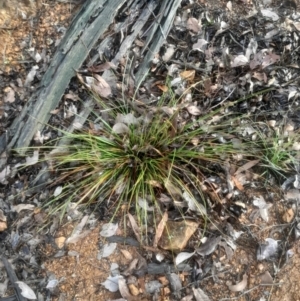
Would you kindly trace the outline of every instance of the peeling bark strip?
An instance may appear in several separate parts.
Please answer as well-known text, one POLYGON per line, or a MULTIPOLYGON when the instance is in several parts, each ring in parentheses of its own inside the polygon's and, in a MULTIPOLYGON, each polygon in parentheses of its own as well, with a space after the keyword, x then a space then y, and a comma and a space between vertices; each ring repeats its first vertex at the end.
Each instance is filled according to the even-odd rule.
MULTIPOLYGON (((106 0, 91 0, 86 2, 72 22, 68 30, 55 53, 50 65, 43 77, 41 81, 40 87, 24 106, 22 111, 19 116, 15 119, 8 131, 0 137, 0 153, 6 150, 8 153, 13 147, 19 154, 24 155, 26 149, 30 144, 32 139, 38 130, 42 131, 44 127, 48 122, 51 116, 50 112, 56 108, 68 85, 71 78, 75 76, 75 70, 79 69, 88 56, 91 49, 95 46, 99 39, 103 39, 98 48, 106 47, 111 36, 106 34, 110 30, 117 32, 127 28, 128 24, 134 23, 132 32, 122 41, 118 52, 112 61, 117 65, 122 57, 126 54, 132 45, 149 18, 154 18, 153 22, 145 43, 142 53, 141 63, 135 76, 137 86, 139 86, 143 80, 149 73, 151 61, 166 39, 172 25, 177 10, 182 0, 116 0, 112 1, 106 0), (122 7, 122 10, 126 2, 126 8, 132 8, 133 15, 127 17, 123 24, 119 24, 117 29, 111 29, 110 26, 122 7), (154 14, 155 7, 158 7, 158 13, 154 14), (138 11, 138 16, 133 14, 138 11)), ((3 158, 0 163, 0 169, 5 163, 3 158)), ((104 72, 104 76, 109 72, 104 72)))

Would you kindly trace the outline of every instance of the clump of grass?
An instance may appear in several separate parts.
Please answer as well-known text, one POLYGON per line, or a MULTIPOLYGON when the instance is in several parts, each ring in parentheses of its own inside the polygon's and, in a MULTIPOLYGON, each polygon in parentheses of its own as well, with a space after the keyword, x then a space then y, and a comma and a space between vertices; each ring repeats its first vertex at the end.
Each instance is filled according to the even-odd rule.
POLYGON ((186 202, 187 195, 194 200, 199 214, 204 214, 205 202, 201 188, 204 173, 206 173, 212 163, 220 164, 232 154, 236 152, 232 144, 220 144, 215 137, 207 133, 207 127, 201 126, 200 118, 196 123, 188 122, 179 122, 178 110, 169 115, 163 112, 161 107, 136 119, 132 114, 122 114, 126 118, 131 117, 132 121, 110 125, 102 120, 102 130, 98 133, 82 132, 70 134, 66 133, 68 140, 72 141, 68 148, 57 152, 52 158, 59 173, 56 183, 65 183, 62 192, 58 197, 64 201, 59 203, 57 198, 49 202, 55 205, 56 210, 65 210, 69 202, 80 204, 100 203, 104 201, 111 204, 117 210, 123 204, 127 204, 127 208, 134 207, 139 213, 140 222, 148 217, 146 213, 138 204, 139 199, 145 199, 152 205, 160 207, 157 200, 161 192, 166 192, 178 207, 186 207, 186 202))
POLYGON ((249 148, 249 153, 260 160, 260 167, 264 169, 261 175, 270 175, 281 178, 285 178, 286 175, 294 170, 299 160, 297 156, 297 149, 300 136, 298 131, 291 130, 291 131, 286 130, 286 125, 282 123, 272 127, 268 123, 268 121, 262 122, 254 122, 250 120, 249 125, 253 128, 254 132, 252 134, 251 138, 248 142, 249 148))
POLYGON ((280 145, 278 136, 271 130, 266 134, 248 118, 241 116, 226 118, 224 113, 216 125, 206 122, 217 115, 222 115, 219 108, 202 116, 185 122, 181 114, 185 109, 172 100, 167 107, 159 105, 155 108, 151 108, 137 119, 129 110, 121 112, 119 108, 109 108, 110 114, 109 122, 100 118, 101 128, 96 133, 88 130, 75 133, 65 133, 67 140, 72 141, 69 146, 51 156, 54 165, 59 174, 53 186, 64 183, 62 193, 48 203, 63 214, 70 203, 87 204, 104 202, 110 205, 113 211, 117 212, 125 204, 127 209, 134 208, 140 223, 147 225, 147 210, 138 202, 142 199, 161 210, 163 206, 158 200, 161 193, 167 193, 177 208, 188 207, 189 200, 193 201, 198 214, 205 216, 205 198, 202 191, 203 178, 212 173, 210 166, 214 165, 223 166, 225 161, 233 161, 233 156, 240 153, 245 160, 259 159, 262 167, 268 170, 283 171, 294 157, 294 152, 288 152, 284 145, 280 145), (245 138, 240 132, 242 126, 237 126, 243 118, 256 129, 256 139, 245 138), (240 138, 242 144, 239 148, 229 139, 233 138, 240 138))

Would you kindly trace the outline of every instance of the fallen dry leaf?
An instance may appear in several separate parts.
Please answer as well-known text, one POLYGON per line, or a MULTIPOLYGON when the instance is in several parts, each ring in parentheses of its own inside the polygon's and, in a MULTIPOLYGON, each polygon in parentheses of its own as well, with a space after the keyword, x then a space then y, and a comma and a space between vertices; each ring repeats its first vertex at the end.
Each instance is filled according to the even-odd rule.
POLYGON ((34 292, 25 282, 21 281, 15 281, 15 282, 19 287, 21 290, 21 295, 25 298, 30 299, 28 300, 33 300, 37 299, 36 294, 34 292))
POLYGON ((261 281, 261 284, 265 284, 269 285, 273 284, 273 279, 269 272, 267 271, 264 272, 264 273, 259 276, 261 281))
POLYGON ((180 222, 176 221, 172 221, 168 220, 167 222, 161 238, 159 242, 159 246, 163 249, 168 250, 181 250, 185 247, 187 243, 190 238, 198 228, 199 224, 193 221, 187 220, 180 221, 180 222), (172 239, 169 238, 172 237, 172 239))
POLYGON ((291 189, 287 191, 284 196, 285 199, 290 201, 292 200, 296 201, 300 201, 300 190, 298 189, 291 189))
POLYGON ((76 243, 88 235, 91 231, 92 230, 86 230, 81 233, 76 234, 76 232, 73 236, 73 234, 66 240, 66 244, 74 244, 76 243))
POLYGON ((175 260, 175 264, 178 265, 188 259, 192 257, 193 255, 194 257, 195 252, 190 253, 188 252, 181 252, 176 256, 175 260))
POLYGON ((138 200, 138 205, 143 209, 141 210, 148 211, 153 211, 154 209, 154 207, 153 206, 149 206, 149 205, 148 201, 144 198, 139 197, 138 200))
POLYGON ((39 158, 39 152, 40 151, 36 150, 33 152, 33 156, 32 157, 28 157, 24 158, 26 159, 26 164, 27 166, 36 164, 38 162, 39 158))
POLYGON ((257 197, 255 197, 253 201, 253 204, 259 208, 259 211, 261 216, 264 221, 268 222, 269 218, 268 211, 272 206, 272 204, 266 203, 263 197, 261 196, 257 197))
POLYGON ((196 18, 190 17, 187 21, 187 26, 186 24, 187 29, 193 31, 194 33, 198 33, 201 29, 201 27, 198 20, 196 18))
POLYGON ((127 125, 135 125, 139 123, 139 122, 138 118, 135 117, 133 113, 123 114, 118 113, 115 120, 116 123, 123 123, 127 125))
POLYGON ((110 87, 108 83, 99 75, 98 74, 94 74, 94 78, 96 79, 92 85, 92 90, 97 93, 102 97, 106 98, 111 95, 112 92, 110 87))
POLYGON ((202 204, 196 200, 194 196, 192 196, 189 192, 185 190, 182 195, 183 199, 184 199, 188 206, 189 210, 193 211, 202 216, 203 216, 207 215, 207 211, 203 204, 202 204))
POLYGON ((230 1, 228 1, 226 5, 227 8, 231 13, 232 9, 232 2, 230 1))
POLYGON ((68 91, 70 92, 64 95, 64 99, 70 99, 74 101, 76 101, 80 100, 80 98, 77 94, 72 91, 68 91))
POLYGON ((208 42, 204 39, 198 39, 198 41, 197 42, 193 44, 193 49, 197 49, 201 51, 203 51, 205 47, 206 44, 207 46, 208 42))
POLYGON ((134 218, 130 213, 128 213, 128 217, 132 228, 138 241, 141 242, 140 229, 138 225, 137 224, 137 223, 134 218))
POLYGON ((12 210, 17 212, 18 213, 23 210, 34 210, 35 208, 36 207, 32 204, 20 204, 16 205, 12 205, 12 210))
POLYGON ((243 185, 242 184, 235 176, 232 176, 231 178, 233 181, 238 190, 243 191, 244 189, 243 185))
POLYGON ((168 87, 165 85, 157 85, 157 86, 161 91, 166 92, 168 91, 168 87))
POLYGON ((289 223, 294 219, 295 214, 293 209, 291 208, 290 208, 283 214, 283 218, 282 216, 284 222, 289 223))
POLYGON ((63 189, 63 186, 57 186, 53 194, 55 198, 56 197, 59 196, 61 193, 63 189))
POLYGON ((15 101, 15 91, 10 87, 6 87, 4 90, 5 94, 6 93, 4 97, 4 102, 9 103, 14 103, 15 101))
POLYGON ((270 53, 266 55, 265 54, 262 64, 262 69, 263 69, 270 65, 275 63, 280 60, 280 56, 275 54, 276 53, 270 53))
POLYGON ((222 237, 221 236, 217 236, 217 237, 208 238, 199 248, 196 248, 196 251, 199 255, 204 256, 208 255, 214 252, 217 246, 221 240, 222 237))
POLYGON ((108 237, 113 236, 116 232, 118 228, 118 224, 116 223, 117 224, 111 223, 106 223, 105 225, 104 223, 100 232, 100 235, 104 237, 108 237))
POLYGON ((159 181, 153 180, 149 180, 147 183, 152 186, 155 187, 162 189, 162 187, 161 183, 157 182, 159 181))
POLYGON ((247 170, 251 168, 260 162, 260 160, 253 160, 251 161, 250 161, 245 164, 237 169, 237 170, 234 174, 234 175, 238 175, 238 174, 247 170))
POLYGON ((100 250, 98 254, 97 259, 100 260, 103 258, 109 257, 112 253, 113 254, 117 246, 117 244, 115 243, 106 243, 108 244, 104 244, 102 248, 100 250))
POLYGON ((249 62, 246 56, 242 55, 238 55, 235 57, 234 58, 231 64, 231 67, 235 67, 247 65, 249 62))
POLYGON ((130 294, 129 290, 127 286, 126 281, 123 277, 120 276, 118 280, 118 284, 120 293, 124 299, 129 300, 127 301, 132 301, 136 300, 136 298, 130 294))
POLYGON ((235 246, 234 242, 231 242, 230 244, 230 248, 227 244, 227 242, 223 241, 222 240, 219 244, 219 246, 223 247, 224 249, 228 260, 231 260, 234 254, 232 247, 233 249, 235 246))
POLYGON ((193 81, 195 76, 195 70, 186 70, 182 72, 181 71, 180 75, 182 79, 190 81, 193 81))
POLYGON ((64 244, 66 240, 66 237, 59 237, 55 239, 56 246, 60 249, 63 248, 64 244))
POLYGON ((124 249, 120 249, 120 251, 126 259, 131 261, 133 259, 132 255, 129 251, 124 249))
POLYGON ((275 22, 278 21, 279 17, 273 10, 269 9, 261 9, 261 12, 262 16, 270 19, 275 22))
POLYGON ((117 134, 124 134, 129 132, 129 128, 123 123, 119 122, 115 124, 112 128, 112 132, 116 133, 117 134))
POLYGON ((292 149, 296 151, 299 151, 300 149, 300 143, 296 141, 293 143, 292 149))
POLYGON ((119 275, 115 275, 117 276, 108 276, 107 278, 104 282, 100 283, 107 289, 111 292, 117 292, 119 289, 118 283, 119 277, 123 277, 119 275))
POLYGON ((34 79, 36 75, 37 71, 40 68, 37 65, 35 67, 34 65, 28 74, 25 81, 24 86, 27 87, 29 86, 34 79))
POLYGON ((163 215, 161 220, 158 225, 156 231, 153 243, 153 247, 156 248, 163 232, 165 228, 166 223, 168 219, 168 214, 166 210, 163 215))
POLYGON ((182 280, 177 273, 167 273, 167 278, 169 281, 169 285, 171 289, 172 292, 177 292, 181 290, 182 288, 182 280))
POLYGON ((240 282, 234 285, 227 284, 228 288, 233 292, 239 292, 243 290, 247 287, 247 279, 248 277, 245 273, 243 276, 243 280, 240 282))
POLYGON ((172 182, 168 179, 167 178, 164 184, 164 185, 166 189, 173 199, 175 201, 179 201, 182 196, 182 194, 181 190, 172 183, 170 183, 172 182))
POLYGON ((129 286, 128 287, 130 291, 131 295, 136 296, 138 296, 140 293, 138 288, 132 283, 131 283, 127 285, 129 286))
POLYGON ((202 289, 199 288, 195 289, 197 288, 192 288, 193 290, 194 296, 196 300, 197 301, 210 301, 210 298, 206 295, 202 289))
POLYGON ((188 106, 187 109, 188 112, 192 115, 197 116, 201 114, 201 112, 199 108, 193 105, 192 106, 188 106))
POLYGON ((175 46, 173 45, 169 45, 169 46, 166 51, 164 55, 162 57, 163 61, 166 62, 170 60, 175 52, 175 46))
POLYGON ((278 249, 278 241, 271 238, 267 238, 265 239, 266 243, 259 244, 257 251, 257 260, 264 261, 262 260, 267 260, 273 257, 277 253, 278 249))

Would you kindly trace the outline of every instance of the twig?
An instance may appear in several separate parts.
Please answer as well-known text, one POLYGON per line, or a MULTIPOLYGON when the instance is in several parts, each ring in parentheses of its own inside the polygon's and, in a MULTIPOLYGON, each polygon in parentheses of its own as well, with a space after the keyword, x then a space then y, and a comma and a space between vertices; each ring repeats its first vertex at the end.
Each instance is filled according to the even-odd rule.
POLYGON ((215 108, 225 102, 232 94, 235 90, 237 88, 234 88, 225 99, 224 99, 219 103, 211 107, 210 106, 210 110, 215 108))
POLYGON ((231 38, 235 43, 241 47, 242 47, 243 50, 245 50, 245 47, 241 44, 232 36, 231 32, 229 32, 229 34, 231 38))
POLYGON ((14 295, 12 296, 0 298, 0 301, 13 301, 17 300, 16 296, 14 295))
POLYGON ((18 301, 26 301, 26 298, 23 297, 21 293, 21 289, 19 287, 16 283, 18 280, 18 279, 14 270, 8 260, 3 256, 2 255, 1 259, 3 263, 10 280, 10 281, 12 284, 18 301))
POLYGON ((242 293, 238 296, 237 297, 223 298, 218 301, 222 301, 233 300, 237 300, 241 297, 258 288, 262 286, 272 286, 272 287, 276 285, 281 285, 284 283, 275 283, 271 284, 260 284, 242 293))
POLYGON ((193 69, 199 72, 206 72, 204 73, 208 72, 204 69, 203 68, 199 68, 193 65, 188 63, 182 62, 175 60, 170 60, 170 62, 178 65, 183 66, 188 68, 193 69))

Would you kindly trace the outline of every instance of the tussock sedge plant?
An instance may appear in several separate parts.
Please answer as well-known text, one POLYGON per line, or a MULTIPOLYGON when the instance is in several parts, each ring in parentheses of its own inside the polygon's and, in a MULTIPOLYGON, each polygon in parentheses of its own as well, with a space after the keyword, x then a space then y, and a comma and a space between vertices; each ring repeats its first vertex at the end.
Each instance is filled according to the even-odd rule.
POLYGON ((58 151, 51 155, 55 168, 60 174, 54 183, 60 184, 65 183, 61 194, 49 203, 56 205, 56 210, 65 210, 68 203, 73 202, 89 204, 105 201, 114 205, 117 210, 124 204, 129 208, 134 207, 141 222, 146 222, 147 212, 140 203, 141 199, 147 201, 151 207, 156 205, 161 192, 167 193, 179 209, 189 200, 193 200, 195 209, 201 214, 205 215, 205 204, 201 187, 203 179, 203 173, 213 163, 221 164, 222 160, 236 151, 231 144, 225 145, 220 144, 215 137, 209 135, 204 128, 192 129, 192 125, 186 125, 181 128, 177 126, 178 111, 169 116, 159 109, 141 118, 136 118, 131 114, 121 115, 132 118, 134 122, 120 123, 111 126, 105 122, 102 122, 102 128, 97 134, 89 132, 66 133, 67 139, 73 142, 67 147, 62 147, 62 151, 58 151), (59 205, 58 198, 64 200, 59 205))
POLYGON ((162 212, 163 204, 158 200, 162 193, 167 194, 173 205, 179 209, 192 207, 198 214, 206 217, 206 202, 202 191, 204 176, 210 172, 210 166, 214 164, 222 165, 224 161, 237 151, 231 143, 221 144, 216 136, 209 133, 217 131, 221 137, 223 127, 228 132, 228 125, 224 123, 222 127, 204 126, 205 121, 212 113, 196 120, 182 121, 181 113, 184 109, 180 108, 179 101, 172 98, 166 107, 162 105, 167 102, 162 98, 156 107, 148 110, 138 118, 134 116, 134 112, 129 105, 110 107, 104 101, 99 104, 110 117, 104 119, 99 116, 95 116, 100 127, 96 132, 90 129, 85 131, 81 130, 74 133, 62 132, 63 138, 71 142, 67 146, 55 147, 55 151, 49 153, 47 161, 57 175, 51 187, 62 186, 62 192, 47 203, 52 213, 59 211, 63 217, 70 203, 83 204, 100 204, 104 201, 116 214, 121 207, 134 208, 140 224, 147 225, 148 212, 145 208, 145 203, 155 208, 158 214, 162 212))
POLYGON ((240 136, 237 125, 243 116, 223 118, 215 126, 206 122, 221 112, 222 108, 217 109, 192 120, 184 121, 181 114, 184 109, 173 99, 166 105, 163 97, 161 102, 155 107, 150 108, 137 118, 130 106, 108 107, 107 103, 101 102, 100 106, 109 114, 109 118, 104 119, 98 116, 100 129, 96 131, 88 130, 83 130, 73 133, 63 133, 64 138, 71 142, 66 146, 56 147, 56 151, 49 155, 47 160, 56 172, 57 176, 51 187, 62 185, 62 192, 56 197, 54 197, 46 204, 52 208, 52 213, 59 211, 62 217, 70 203, 83 204, 100 204, 105 201, 117 214, 120 208, 134 209, 140 225, 147 225, 149 216, 146 206, 154 207, 160 216, 164 208, 159 200, 162 193, 167 194, 173 205, 179 209, 184 208, 192 208, 199 215, 203 216, 205 221, 208 217, 206 211, 206 203, 202 188, 204 177, 212 173, 211 166, 216 165, 223 167, 226 160, 233 161, 233 155, 241 154, 245 160, 259 159, 268 168, 278 168, 279 164, 286 162, 276 148, 269 148, 269 142, 275 143, 270 136, 267 144, 265 136, 261 135, 254 141, 250 139, 242 141, 242 147, 238 147, 229 139, 240 136))
POLYGON ((299 147, 300 135, 299 130, 294 131, 293 129, 287 130, 286 124, 282 123, 272 127, 268 124, 268 121, 262 122, 254 122, 249 119, 249 124, 255 132, 252 135, 252 140, 248 143, 249 149, 249 153, 260 160, 260 166, 262 170, 262 175, 269 176, 273 176, 276 178, 285 178, 288 173, 295 171, 296 166, 299 164, 299 147))

